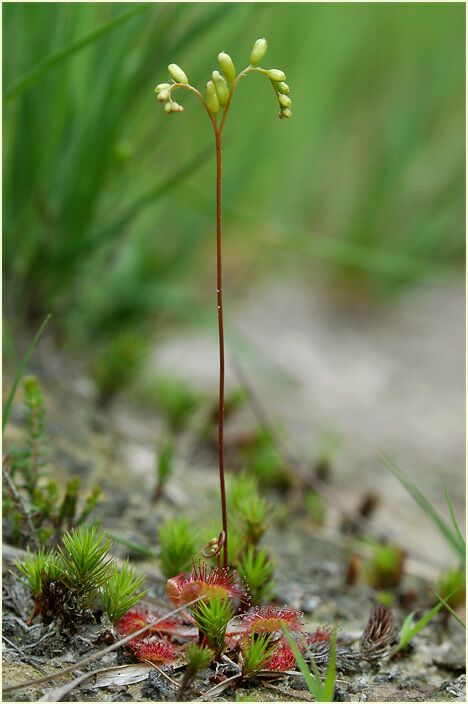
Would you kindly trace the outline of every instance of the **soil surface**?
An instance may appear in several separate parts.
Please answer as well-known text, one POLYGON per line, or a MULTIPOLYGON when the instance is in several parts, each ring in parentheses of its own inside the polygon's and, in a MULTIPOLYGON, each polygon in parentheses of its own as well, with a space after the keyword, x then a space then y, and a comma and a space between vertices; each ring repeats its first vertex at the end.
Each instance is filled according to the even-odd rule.
MULTIPOLYGON (((354 510, 366 489, 375 491, 381 503, 367 530, 403 544, 409 552, 408 568, 394 601, 394 616, 397 627, 406 615, 400 600, 412 589, 417 594, 411 610, 432 605, 426 577, 433 580, 440 566, 455 562, 435 530, 379 460, 379 449, 392 455, 443 509, 441 482, 446 483, 460 518, 463 513, 463 350, 461 318, 463 307, 461 289, 426 290, 376 313, 330 301, 309 287, 274 287, 256 291, 231 314, 234 321, 229 336, 231 357, 241 358, 242 367, 272 419, 281 421, 286 442, 307 465, 317 460, 321 430, 333 430, 343 437, 339 448, 332 456, 328 492, 336 501, 328 506, 327 526, 320 530, 276 492, 268 494, 275 510, 265 541, 275 560, 275 601, 303 610, 307 628, 338 623, 341 635, 356 646, 378 595, 362 581, 353 586, 344 586, 350 542, 337 530, 344 510, 354 510)), ((94 515, 110 533, 157 550, 157 527, 166 516, 185 515, 197 522, 218 515, 216 452, 189 429, 178 437, 176 469, 163 501, 153 505, 155 443, 167 433, 164 421, 158 414, 121 397, 100 409, 95 388, 79 363, 63 356, 46 336, 35 353, 31 369, 41 382, 46 402, 52 473, 60 480, 79 474, 86 490, 99 482, 104 493, 94 515)), ((465 701, 465 633, 452 619, 446 629, 437 618, 414 640, 412 649, 398 660, 380 660, 374 667, 362 662, 358 672, 338 673, 336 701, 465 701)), ((9 686, 62 668, 105 646, 96 642, 101 626, 88 626, 67 642, 51 626, 25 625, 32 606, 25 589, 10 575, 9 551, 4 554, 3 686, 9 686)), ((181 670, 161 673, 117 651, 55 681, 5 693, 4 701, 173 701, 181 670), (82 676, 67 690, 54 691, 82 676), (96 670, 107 670, 101 674, 85 675, 96 670)), ((216 342, 210 335, 177 336, 159 345, 148 367, 159 375, 170 372, 216 395, 216 342)), ((301 675, 266 681, 256 679, 245 688, 220 690, 209 696, 213 700, 277 701, 312 700, 301 675)), ((164 604, 164 583, 156 561, 142 560, 140 554, 116 544, 113 552, 120 557, 129 555, 148 576, 148 603, 164 604)), ((256 424, 251 408, 246 408, 227 426, 228 437, 256 424)), ((4 445, 22 437, 21 415, 16 404, 4 445)), ((191 696, 202 701, 212 684, 200 677, 191 696)), ((234 366, 228 366, 229 384, 234 385, 234 366)), ((12 381, 7 369, 5 387, 12 381)))

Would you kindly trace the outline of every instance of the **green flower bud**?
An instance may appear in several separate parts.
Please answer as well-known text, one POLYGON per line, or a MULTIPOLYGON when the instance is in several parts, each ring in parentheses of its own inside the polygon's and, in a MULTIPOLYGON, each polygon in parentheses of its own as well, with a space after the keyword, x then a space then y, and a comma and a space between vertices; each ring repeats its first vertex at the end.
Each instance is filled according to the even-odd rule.
POLYGON ((188 84, 188 79, 186 75, 182 69, 177 65, 177 64, 173 63, 168 66, 169 75, 173 78, 175 82, 179 83, 188 84))
POLYGON ((212 77, 218 98, 220 106, 224 107, 228 99, 229 94, 229 90, 226 81, 222 75, 217 71, 212 71, 212 77))
POLYGON ((172 103, 171 102, 167 102, 164 106, 164 109, 167 114, 168 112, 168 114, 173 112, 172 105, 172 103))
POLYGON ((234 64, 230 56, 226 52, 222 52, 218 54, 218 61, 222 72, 225 78, 233 85, 235 81, 235 69, 234 64))
POLYGON ((289 108, 291 105, 291 99, 286 95, 281 94, 280 96, 279 94, 279 102, 281 107, 284 108, 289 108))
POLYGON ((284 82, 286 77, 283 71, 282 71, 278 69, 272 69, 268 70, 268 75, 270 79, 274 82, 284 82))
POLYGON ((219 101, 218 97, 213 81, 209 81, 206 86, 206 90, 207 104, 209 110, 214 116, 219 110, 219 101))
POLYGON ((267 40, 264 38, 259 38, 255 43, 252 49, 250 57, 250 65, 257 65, 262 59, 265 55, 267 50, 267 40))
POLYGON ((158 94, 157 99, 161 102, 167 102, 168 99, 169 101, 170 95, 170 94, 168 90, 163 90, 158 94))
POLYGON ((288 118, 292 117, 292 113, 291 109, 287 108, 283 108, 279 114, 280 119, 288 118))
POLYGON ((162 84, 158 84, 155 89, 155 93, 158 93, 162 91, 167 90, 171 87, 171 84, 167 83, 160 83, 162 84))
POLYGON ((290 88, 288 84, 284 82, 280 82, 276 83, 276 88, 279 93, 285 94, 289 94, 290 90, 290 88))

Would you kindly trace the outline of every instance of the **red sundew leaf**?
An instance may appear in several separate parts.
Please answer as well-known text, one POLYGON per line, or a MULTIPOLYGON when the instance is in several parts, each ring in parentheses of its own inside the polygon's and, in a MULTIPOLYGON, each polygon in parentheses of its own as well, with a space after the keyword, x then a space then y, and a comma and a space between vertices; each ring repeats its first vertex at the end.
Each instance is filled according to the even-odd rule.
POLYGON ((265 664, 265 669, 275 671, 284 671, 296 669, 296 658, 290 646, 284 641, 283 641, 275 651, 270 659, 265 664))
POLYGON ((180 574, 168 580, 166 587, 167 595, 175 605, 185 604, 200 596, 210 597, 217 595, 247 604, 249 600, 246 587, 236 572, 228 569, 208 568, 205 562, 194 567, 190 575, 180 574))
POLYGON ((135 640, 129 643, 130 649, 136 658, 143 661, 148 661, 161 664, 170 664, 175 662, 179 656, 179 650, 173 645, 167 641, 163 640, 149 639, 139 641, 135 640))
POLYGON ((128 612, 118 621, 117 628, 119 635, 126 636, 139 629, 154 622, 156 624, 148 632, 139 636, 140 639, 155 633, 166 634, 186 638, 194 637, 197 633, 197 628, 186 626, 179 620, 175 618, 168 618, 158 622, 163 613, 156 609, 152 610, 135 609, 128 612))
POLYGON ((332 632, 331 628, 328 627, 324 628, 318 627, 315 632, 306 634, 306 638, 307 644, 310 645, 314 643, 327 642, 331 642, 332 632))
POLYGON ((250 612, 246 613, 239 622, 246 633, 272 633, 286 628, 291 631, 302 631, 302 626, 301 621, 302 617, 302 613, 294 609, 287 607, 280 607, 267 606, 256 608, 250 612))

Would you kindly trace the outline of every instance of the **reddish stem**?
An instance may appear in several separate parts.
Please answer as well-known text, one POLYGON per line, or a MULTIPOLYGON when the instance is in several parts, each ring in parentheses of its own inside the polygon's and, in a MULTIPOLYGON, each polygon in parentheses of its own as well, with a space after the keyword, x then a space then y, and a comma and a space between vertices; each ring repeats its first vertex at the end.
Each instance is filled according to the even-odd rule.
POLYGON ((218 425, 218 445, 219 467, 220 486, 222 517, 222 528, 224 533, 223 562, 224 567, 228 568, 228 542, 227 511, 224 462, 224 412, 225 378, 224 339, 222 285, 222 250, 221 201, 222 158, 221 147, 221 130, 214 126, 216 153, 216 212, 217 234, 216 238, 217 244, 217 300, 219 343, 219 402, 218 425))

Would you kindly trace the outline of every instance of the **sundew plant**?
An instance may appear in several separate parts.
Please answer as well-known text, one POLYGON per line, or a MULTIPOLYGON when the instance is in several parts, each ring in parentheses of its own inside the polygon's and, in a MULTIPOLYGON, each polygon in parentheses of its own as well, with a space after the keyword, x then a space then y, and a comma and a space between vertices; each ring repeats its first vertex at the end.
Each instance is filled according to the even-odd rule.
POLYGON ((279 117, 282 119, 292 117, 290 91, 284 71, 275 68, 267 69, 259 66, 267 51, 267 42, 265 38, 260 38, 255 43, 251 52, 249 65, 237 74, 233 59, 225 51, 218 54, 219 71, 214 69, 203 93, 191 84, 184 70, 173 62, 168 67, 170 82, 157 84, 155 91, 158 101, 162 103, 166 115, 182 112, 184 107, 174 100, 174 93, 180 89, 189 91, 196 95, 205 110, 213 129, 216 158, 216 269, 217 305, 219 348, 219 399, 218 422, 218 452, 222 523, 222 529, 217 544, 218 554, 223 550, 223 567, 228 568, 228 527, 224 459, 224 410, 225 388, 225 362, 224 339, 222 281, 222 136, 235 92, 242 78, 253 72, 261 73, 271 82, 279 107, 279 117))

